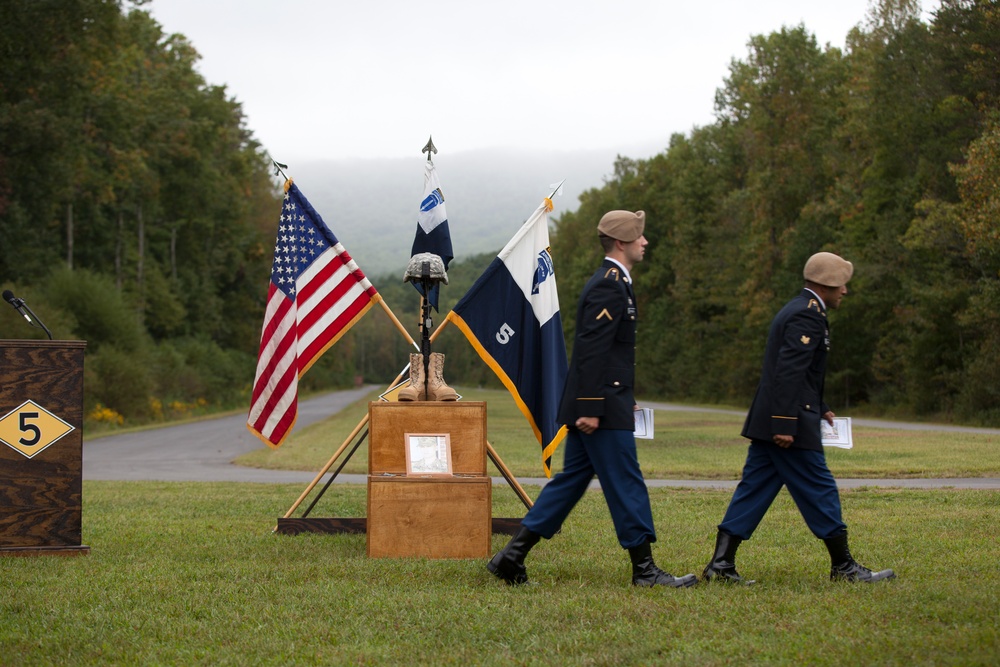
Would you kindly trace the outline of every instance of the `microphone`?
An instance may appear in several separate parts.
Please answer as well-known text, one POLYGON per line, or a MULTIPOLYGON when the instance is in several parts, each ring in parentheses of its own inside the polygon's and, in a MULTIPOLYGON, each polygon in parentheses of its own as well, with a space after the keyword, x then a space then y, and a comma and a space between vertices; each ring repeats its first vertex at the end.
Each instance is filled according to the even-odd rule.
POLYGON ((4 290, 2 294, 2 298, 9 303, 27 320, 30 325, 44 330, 50 340, 52 340, 52 335, 49 330, 33 312, 27 305, 23 299, 18 298, 9 290, 4 290))
POLYGON ((33 324, 31 317, 29 316, 24 307, 24 301, 14 296, 14 294, 9 290, 5 290, 2 294, 3 299, 9 303, 31 324, 33 324))

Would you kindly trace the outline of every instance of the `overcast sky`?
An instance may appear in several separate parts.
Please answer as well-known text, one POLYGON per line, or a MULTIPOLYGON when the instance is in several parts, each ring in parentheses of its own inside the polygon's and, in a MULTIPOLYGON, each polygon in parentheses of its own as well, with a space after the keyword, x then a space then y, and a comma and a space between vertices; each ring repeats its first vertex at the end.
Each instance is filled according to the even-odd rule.
MULTIPOLYGON (((650 147, 649 155, 666 146, 669 135, 712 123, 714 92, 726 79, 731 59, 746 59, 748 37, 803 23, 821 45, 843 46, 848 30, 865 20, 869 0, 613 0, 533 0, 416 2, 409 0, 155 0, 146 7, 167 33, 183 33, 202 56, 198 69, 209 84, 226 85, 230 95, 240 101, 255 136, 278 161, 417 156, 430 134, 442 154, 488 148, 563 150, 607 149, 639 159, 638 147, 650 147)), ((935 0, 923 0, 925 15, 940 4, 935 0)))

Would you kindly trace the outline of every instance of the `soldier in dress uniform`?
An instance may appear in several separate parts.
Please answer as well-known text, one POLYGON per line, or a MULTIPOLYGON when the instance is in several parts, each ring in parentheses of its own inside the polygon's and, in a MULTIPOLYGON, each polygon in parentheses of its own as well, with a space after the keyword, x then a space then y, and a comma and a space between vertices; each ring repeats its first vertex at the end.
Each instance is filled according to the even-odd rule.
POLYGON ((896 577, 892 569, 874 572, 858 564, 850 554, 837 484, 826 463, 821 436, 821 419, 833 424, 834 414, 822 399, 830 338, 827 309, 839 307, 853 272, 853 264, 834 254, 822 251, 809 258, 804 267, 805 288, 773 318, 767 340, 761 378, 742 431, 751 442, 742 475, 718 531, 714 556, 703 572, 704 579, 748 583, 735 570, 735 555, 740 542, 749 539, 782 487, 786 486, 812 533, 825 542, 831 557, 831 579, 872 582, 896 577))
POLYGON ((563 469, 546 485, 509 543, 488 563, 488 570, 508 584, 526 583, 525 555, 542 538, 551 539, 597 475, 612 517, 619 543, 629 552, 632 562, 632 585, 686 587, 698 582, 692 573, 677 578, 659 569, 653 561, 650 544, 656 540, 648 492, 637 458, 634 431, 636 403, 633 396, 637 310, 630 271, 643 257, 648 241, 643 237, 645 213, 618 210, 606 213, 599 222, 598 233, 606 258, 583 289, 578 305, 573 352, 559 408, 559 421, 567 426, 563 469))

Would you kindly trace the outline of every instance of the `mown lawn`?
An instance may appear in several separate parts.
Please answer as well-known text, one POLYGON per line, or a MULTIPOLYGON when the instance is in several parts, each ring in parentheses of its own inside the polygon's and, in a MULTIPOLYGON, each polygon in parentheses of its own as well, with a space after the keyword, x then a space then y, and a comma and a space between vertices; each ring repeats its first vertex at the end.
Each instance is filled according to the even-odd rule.
MULTIPOLYGON (((749 588, 701 585, 685 590, 637 590, 628 585, 628 556, 619 548, 600 492, 587 493, 559 536, 536 547, 527 559, 533 584, 511 589, 485 572, 485 559, 452 561, 368 559, 364 535, 276 535, 270 528, 302 489, 296 485, 219 483, 84 482, 84 542, 93 549, 87 557, 0 558, 0 663, 7 665, 765 665, 993 665, 1000 654, 1000 549, 996 539, 1000 493, 989 491, 866 489, 843 492, 856 557, 873 567, 895 567, 898 580, 873 586, 830 583, 824 545, 811 537, 786 493, 782 493, 754 538, 740 549, 740 570, 760 583, 749 588)), ((711 553, 715 529, 730 494, 722 490, 653 489, 651 493, 660 539, 653 550, 659 564, 675 573, 699 572, 711 553)), ((316 509, 318 516, 364 516, 365 488, 360 485, 334 485, 316 509)), ((512 493, 494 493, 494 515, 511 516, 521 510, 512 493)), ((492 548, 501 547, 506 538, 497 535, 492 548)))

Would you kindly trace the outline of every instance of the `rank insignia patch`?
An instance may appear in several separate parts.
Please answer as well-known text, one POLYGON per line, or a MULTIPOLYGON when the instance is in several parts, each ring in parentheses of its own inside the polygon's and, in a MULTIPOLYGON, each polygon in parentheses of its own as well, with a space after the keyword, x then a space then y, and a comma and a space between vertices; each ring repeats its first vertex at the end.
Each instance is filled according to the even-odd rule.
POLYGON ((809 345, 811 338, 807 336, 803 335, 800 339, 803 345, 809 345))
POLYGON ((608 310, 605 308, 600 312, 596 318, 596 320, 601 320, 602 318, 606 318, 610 321, 614 321, 608 310))

